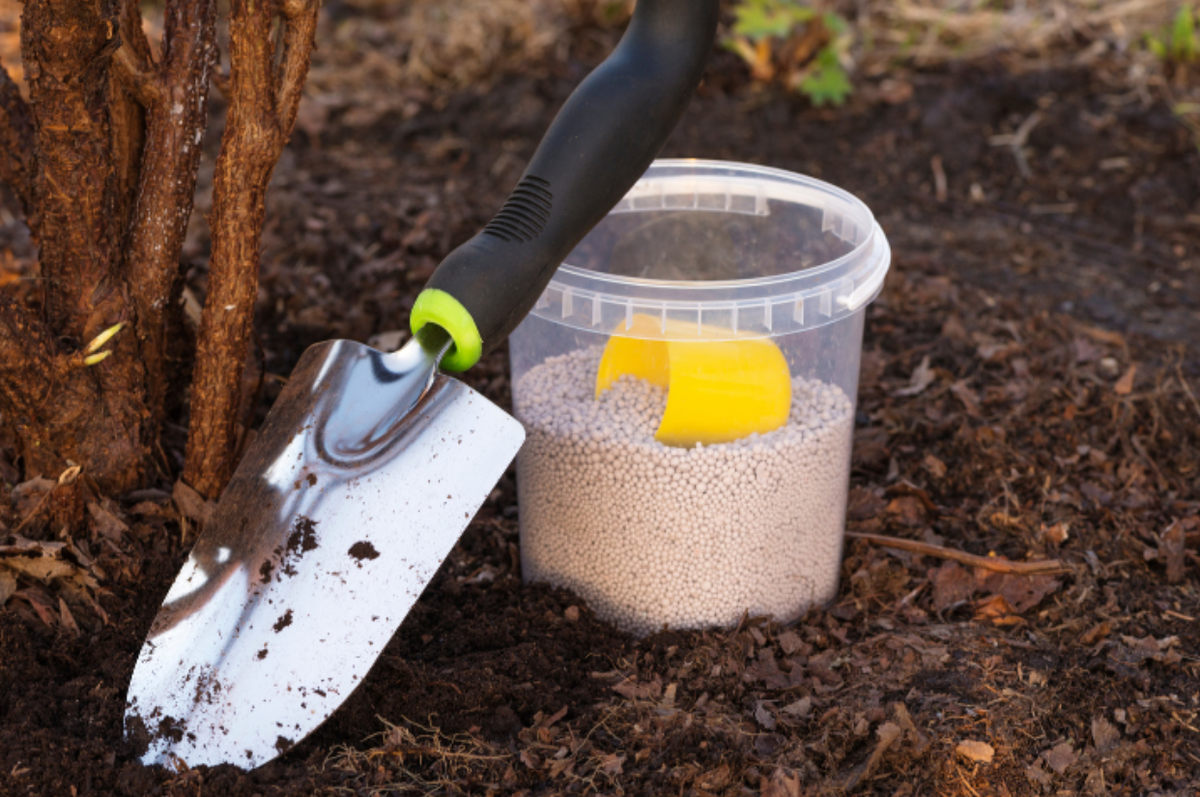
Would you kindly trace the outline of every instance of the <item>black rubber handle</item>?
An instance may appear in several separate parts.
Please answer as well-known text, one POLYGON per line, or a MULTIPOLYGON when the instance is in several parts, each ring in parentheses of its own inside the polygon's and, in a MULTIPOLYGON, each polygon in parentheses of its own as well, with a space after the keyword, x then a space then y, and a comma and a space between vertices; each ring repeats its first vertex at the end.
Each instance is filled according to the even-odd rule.
POLYGON ((439 266, 425 287, 449 293, 467 309, 478 328, 484 353, 502 342, 528 313, 564 258, 644 174, 674 129, 701 78, 715 38, 719 0, 638 0, 630 25, 613 53, 582 82, 555 118, 516 188, 494 219, 480 233, 453 251, 439 266))

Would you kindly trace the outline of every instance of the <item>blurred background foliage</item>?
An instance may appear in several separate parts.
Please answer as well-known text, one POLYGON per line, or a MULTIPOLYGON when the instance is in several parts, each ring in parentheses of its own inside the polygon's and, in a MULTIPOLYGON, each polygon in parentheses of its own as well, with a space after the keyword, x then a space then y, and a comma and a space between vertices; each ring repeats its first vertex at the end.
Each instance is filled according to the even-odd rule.
MULTIPOLYGON (((753 83, 799 93, 816 105, 842 105, 855 89, 902 78, 907 71, 983 57, 1003 59, 1009 68, 1030 69, 1071 61, 1083 64, 1113 54, 1129 57, 1135 68, 1175 74, 1200 59, 1196 4, 1179 0, 793 0, 727 0, 721 32, 721 46, 738 57, 722 64, 725 69, 744 69, 753 83)), ((616 31, 628 20, 634 0, 325 0, 322 47, 337 51, 320 62, 336 63, 345 84, 337 88, 354 94, 361 80, 443 89, 486 88, 501 74, 569 60, 567 31, 593 28, 597 52, 611 46, 616 31)), ((0 61, 20 81, 19 33, 20 0, 0 0, 0 61)), ((162 0, 143 3, 148 31, 156 43, 162 12, 162 0)), ((335 87, 317 78, 310 95, 335 87)))

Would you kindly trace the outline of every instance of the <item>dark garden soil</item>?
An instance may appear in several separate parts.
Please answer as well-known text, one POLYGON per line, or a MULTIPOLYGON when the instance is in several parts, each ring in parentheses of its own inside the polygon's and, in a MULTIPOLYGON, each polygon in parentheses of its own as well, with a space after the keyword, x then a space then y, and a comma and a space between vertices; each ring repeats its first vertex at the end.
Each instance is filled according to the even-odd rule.
MULTIPOLYGON (((1061 560, 1061 573, 1032 577, 1000 574, 937 556, 849 540, 837 602, 789 627, 749 617, 735 630, 631 638, 596 620, 572 594, 520 582, 514 483, 506 477, 356 693, 317 733, 260 770, 142 768, 121 736, 122 701, 139 647, 205 509, 170 488, 100 502, 74 543, 73 563, 97 561, 105 580, 85 585, 77 574, 18 572, 17 593, 0 613, 0 795, 540 794, 735 795, 865 794, 894 795, 1200 794, 1200 154, 1190 132, 1174 116, 1163 84, 1135 83, 1122 62, 1018 72, 998 61, 906 75, 914 93, 865 87, 847 108, 815 111, 801 99, 752 87, 729 55, 721 55, 665 154, 752 161, 815 175, 857 193, 876 211, 896 254, 885 291, 868 313, 848 529, 996 558, 1061 560), (1036 113, 1023 148, 1006 143, 1036 113)), ((574 30, 570 57, 499 77, 488 90, 394 89, 377 111, 326 104, 305 116, 272 186, 258 328, 267 374, 285 376, 308 343, 403 329, 414 296, 442 255, 481 226, 515 180, 556 108, 613 35, 612 31, 574 30)), ((0 553, 11 555, 21 539, 57 545, 36 484, 0 502, 0 553)), ((502 405, 509 401, 504 351, 493 354, 466 379, 502 405)), ((192 290, 202 297, 207 243, 200 230, 189 245, 192 290)), ((330 55, 314 85, 334 82, 340 67, 330 55)), ((179 460, 183 427, 173 428, 164 447, 179 460)), ((266 377, 259 418, 279 388, 266 377)))

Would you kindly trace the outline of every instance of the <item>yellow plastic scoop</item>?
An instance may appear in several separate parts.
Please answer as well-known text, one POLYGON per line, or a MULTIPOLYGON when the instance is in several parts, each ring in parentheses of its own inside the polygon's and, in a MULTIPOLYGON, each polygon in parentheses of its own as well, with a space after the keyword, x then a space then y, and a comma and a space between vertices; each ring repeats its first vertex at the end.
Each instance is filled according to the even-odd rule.
MULTIPOLYGON (((791 382, 789 368, 779 348, 769 339, 747 337, 728 341, 642 339, 615 335, 610 338, 601 359, 596 386, 597 398, 624 374, 639 378, 667 389, 667 406, 655 438, 666 445, 685 447, 731 442, 756 432, 762 435, 785 424, 791 407, 791 382)), ((661 330, 659 319, 637 314, 627 332, 634 334, 653 334, 661 330)), ((689 324, 667 321, 667 333, 672 337, 697 337, 697 329, 689 324)))

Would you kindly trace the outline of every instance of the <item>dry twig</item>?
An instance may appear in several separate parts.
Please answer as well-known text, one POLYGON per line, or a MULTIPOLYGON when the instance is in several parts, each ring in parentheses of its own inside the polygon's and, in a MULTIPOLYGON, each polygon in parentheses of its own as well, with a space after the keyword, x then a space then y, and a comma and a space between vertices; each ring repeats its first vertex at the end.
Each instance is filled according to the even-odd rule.
POLYGON ((1177 362, 1176 367, 1177 377, 1191 403, 1196 410, 1198 415, 1200 415, 1200 402, 1187 381, 1184 376, 1181 362, 1177 362))
POLYGON ((979 556, 942 546, 907 539, 868 533, 846 532, 847 538, 860 539, 873 544, 956 561, 963 564, 1002 573, 1028 576, 1035 575, 1044 575, 1069 572, 1060 560, 1045 560, 1030 562, 1015 562, 999 558, 979 556))

